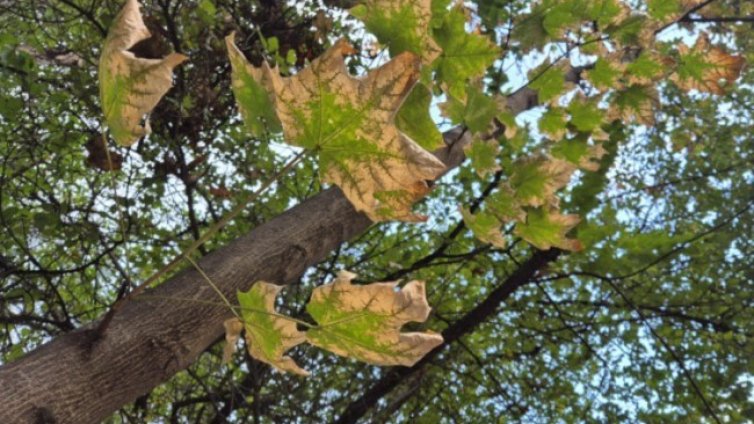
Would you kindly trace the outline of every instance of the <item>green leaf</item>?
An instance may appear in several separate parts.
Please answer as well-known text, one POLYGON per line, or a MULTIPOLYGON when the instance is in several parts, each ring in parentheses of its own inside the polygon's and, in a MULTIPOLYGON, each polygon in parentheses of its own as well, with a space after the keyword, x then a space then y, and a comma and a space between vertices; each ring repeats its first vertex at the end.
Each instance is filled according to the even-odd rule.
POLYGON ((567 109, 571 117, 570 122, 577 130, 586 133, 591 133, 599 129, 604 120, 604 111, 599 109, 596 102, 594 101, 583 98, 577 96, 574 100, 572 100, 567 109))
POLYGON ((441 105, 445 113, 454 123, 463 124, 473 133, 480 133, 488 130, 492 124, 494 119, 498 114, 501 106, 496 99, 485 93, 477 86, 470 84, 466 87, 466 93, 465 100, 461 100, 451 95, 447 97, 449 101, 441 105))
POLYGON ((657 80, 658 77, 662 76, 666 69, 660 61, 655 58, 653 54, 643 51, 637 59, 629 63, 626 67, 626 73, 632 82, 643 84, 648 84, 657 80))
POLYGON ((281 371, 286 371, 301 375, 310 374, 301 368, 289 357, 283 356, 286 351, 306 340, 304 333, 297 330, 296 323, 292 320, 279 314, 275 310, 275 300, 282 287, 261 281, 254 284, 248 292, 238 292, 237 296, 240 306, 241 320, 232 319, 225 322, 227 346, 231 346, 226 352, 226 358, 231 353, 240 332, 239 324, 242 323, 248 347, 249 354, 256 359, 269 364, 281 371))
POLYGON ((465 149, 466 156, 471 160, 472 166, 480 177, 485 177, 485 175, 499 171, 501 169, 496 159, 500 151, 500 144, 495 140, 489 140, 485 141, 477 140, 465 149))
POLYGON ((639 85, 632 85, 624 89, 614 92, 610 98, 610 106, 607 117, 612 120, 619 119, 627 122, 635 118, 641 124, 649 126, 653 126, 655 122, 654 112, 657 105, 659 105, 659 95, 654 87, 639 85))
POLYGON ((650 17, 662 21, 680 12, 681 12, 681 4, 679 0, 647 0, 647 5, 650 17))
POLYGON ((286 63, 289 65, 295 65, 297 61, 297 55, 295 50, 291 48, 287 51, 286 56, 286 63))
POLYGON ((493 214, 503 223, 518 220, 524 220, 525 214, 518 199, 516 198, 516 194, 509 184, 504 182, 500 184, 496 191, 489 196, 486 202, 486 207, 489 212, 493 214))
POLYGON ((429 113, 432 100, 432 95, 429 89, 423 84, 416 84, 396 115, 396 124, 399 129, 423 148, 430 151, 437 149, 444 146, 444 142, 443 137, 429 113))
POLYGON ((473 215, 469 210, 461 207, 461 214, 466 225, 472 232, 476 238, 484 243, 487 243, 500 248, 505 248, 506 241, 500 230, 502 223, 496 216, 490 213, 483 211, 473 215))
POLYGON ((238 47, 234 43, 235 34, 232 33, 225 38, 232 69, 232 88, 244 123, 250 134, 256 137, 266 139, 271 135, 282 131, 282 126, 276 114, 268 90, 263 86, 269 83, 260 69, 254 67, 246 61, 245 57, 238 47))
POLYGON ((591 147, 588 143, 588 137, 584 136, 580 136, 567 140, 563 141, 552 147, 551 153, 554 157, 563 159, 582 169, 594 172, 599 169, 601 157, 606 153, 601 144, 597 144, 591 147))
POLYGON ((539 249, 546 250, 555 247, 566 250, 577 251, 581 249, 581 244, 576 240, 566 238, 566 234, 579 223, 580 219, 577 215, 561 215, 556 211, 552 211, 542 208, 539 208, 528 211, 526 221, 518 224, 514 233, 539 249))
POLYGON ((547 31, 544 26, 544 20, 545 16, 542 8, 536 7, 531 13, 523 16, 514 26, 512 39, 518 41, 520 49, 525 53, 535 49, 541 48, 547 43, 550 38, 547 31))
POLYGON ((608 26, 604 31, 606 34, 610 35, 611 39, 620 45, 624 46, 631 45, 642 45, 642 32, 647 25, 648 18, 642 15, 634 14, 621 21, 608 26))
POLYGON ((567 123, 565 109, 558 107, 550 107, 543 115, 538 124, 540 130, 552 140, 557 141, 563 138, 566 133, 566 127, 567 123))
POLYGON ((487 69, 500 56, 500 49, 487 36, 467 33, 465 28, 466 22, 466 17, 462 9, 454 8, 446 15, 442 25, 434 30, 434 38, 442 49, 440 56, 433 64, 436 70, 436 78, 450 95, 461 99, 465 98, 465 89, 467 81, 473 80, 482 76, 487 69))
POLYGON ((129 50, 139 42, 150 37, 150 33, 144 23, 139 10, 139 3, 135 0, 128 0, 113 22, 103 47, 99 65, 99 76, 100 96, 105 119, 112 136, 120 145, 129 146, 152 131, 147 116, 163 96, 172 87, 173 69, 188 58, 184 55, 173 53, 162 59, 144 59, 135 57, 129 50))
POLYGON ((404 52, 411 52, 422 58, 422 63, 430 64, 439 55, 439 48, 431 36, 429 29, 432 16, 433 0, 365 0, 350 10, 351 14, 364 22, 366 29, 375 35, 379 41, 389 49, 390 53, 394 56, 404 52))
POLYGON ((200 18, 207 24, 213 24, 217 13, 217 9, 215 5, 212 0, 201 0, 198 5, 198 9, 200 18))
POLYGON ((544 157, 525 160, 514 164, 510 181, 510 186, 515 192, 516 197, 522 204, 532 206, 557 205, 558 201, 555 195, 556 191, 566 186, 570 180, 572 174, 575 170, 574 166, 564 161, 551 158, 544 157))
POLYGON ((564 33, 567 27, 571 26, 579 20, 578 16, 573 13, 570 9, 570 4, 566 2, 557 5, 546 12, 542 24, 544 28, 551 37, 561 37, 564 33))
POLYGON ((533 80, 528 87, 538 91, 539 102, 547 102, 557 98, 565 92, 567 88, 564 72, 560 66, 556 66, 546 63, 543 66, 532 72, 530 76, 533 80))
POLYGON ((444 341, 440 335, 432 332, 416 332, 404 333, 400 332, 401 327, 408 322, 425 322, 431 310, 426 300, 424 283, 420 281, 412 281, 396 292, 397 283, 393 282, 354 285, 350 283, 357 275, 342 270, 333 283, 315 288, 306 310, 319 325, 307 331, 306 336, 309 343, 345 357, 352 357, 367 363, 378 365, 396 365, 411 366, 444 341))
POLYGON ((594 65, 594 67, 586 72, 586 79, 592 83, 597 88, 601 90, 607 90, 614 87, 619 78, 624 74, 619 67, 614 65, 612 62, 604 58, 598 58, 594 65))

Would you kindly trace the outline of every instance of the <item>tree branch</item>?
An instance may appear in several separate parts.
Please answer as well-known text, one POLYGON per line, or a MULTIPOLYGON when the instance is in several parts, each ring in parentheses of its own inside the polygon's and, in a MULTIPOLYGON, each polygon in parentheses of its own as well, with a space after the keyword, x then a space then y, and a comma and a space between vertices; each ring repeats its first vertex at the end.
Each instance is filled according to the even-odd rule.
POLYGON ((402 367, 389 372, 361 396, 350 404, 336 422, 337 424, 355 423, 362 417, 382 398, 398 386, 408 377, 421 370, 438 354, 448 346, 459 340, 462 336, 472 333, 480 324, 496 314, 499 306, 513 293, 521 287, 532 281, 533 277, 548 264, 555 261, 562 252, 556 249, 546 251, 537 251, 501 284, 483 301, 457 321, 445 329, 442 333, 444 342, 429 353, 425 357, 412 367, 408 368, 402 367))
MULTIPOLYGON (((0 368, 0 396, 4 401, 0 414, 0 422, 33 422, 40 417, 62 423, 91 423, 100 422, 125 404, 132 402, 192 363, 223 334, 222 322, 232 314, 227 307, 195 302, 170 301, 170 299, 213 299, 216 295, 197 271, 189 267, 161 285, 125 302, 117 314, 112 314, 108 329, 96 343, 91 342, 97 322, 61 336, 19 359, 0 368)), ((227 297, 245 289, 255 281, 264 280, 287 284, 297 281, 306 269, 324 259, 329 252, 366 230, 372 223, 366 216, 355 211, 339 189, 332 188, 317 195, 201 259, 200 266, 227 297)), ((465 160, 463 148, 471 141, 459 127, 445 133, 446 147, 434 153, 451 170, 465 160)), ((479 306, 473 313, 446 330, 449 342, 472 329, 502 301, 493 299, 479 306)), ((538 104, 536 92, 526 88, 508 97, 509 110, 517 114, 538 104)), ((514 286, 507 285, 496 292, 503 300, 514 286)), ((541 260, 552 253, 542 252, 533 257, 541 260)))

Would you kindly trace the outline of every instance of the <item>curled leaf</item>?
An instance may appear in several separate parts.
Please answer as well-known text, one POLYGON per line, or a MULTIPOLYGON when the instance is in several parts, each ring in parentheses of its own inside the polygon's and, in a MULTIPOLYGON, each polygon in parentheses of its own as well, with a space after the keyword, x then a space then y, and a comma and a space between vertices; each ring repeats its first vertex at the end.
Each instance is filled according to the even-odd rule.
POLYGON ((232 357, 236 350, 236 346, 244 327, 242 321, 237 318, 232 318, 224 321, 225 335, 225 342, 223 354, 223 362, 227 363, 231 361, 232 357))
POLYGON ((412 281, 396 292, 396 282, 387 282, 364 285, 351 285, 356 275, 342 270, 333 283, 316 288, 307 307, 308 312, 320 325, 307 331, 307 339, 312 344, 342 356, 355 358, 362 361, 377 365, 396 365, 411 366, 444 341, 440 335, 432 332, 400 332, 400 328, 407 322, 425 322, 431 309, 426 300, 424 283, 420 281, 412 281))
MULTIPOLYGON (((238 297, 249 354, 256 359, 269 364, 279 370, 306 376, 308 372, 298 366, 292 358, 283 355, 287 350, 307 340, 303 332, 298 331, 294 321, 277 313, 274 304, 276 297, 283 287, 259 281, 247 292, 238 292, 238 297)), ((235 334, 237 327, 233 322, 231 328, 231 337, 235 334)), ((229 337, 226 323, 226 338, 229 342, 238 338, 229 337)))
POLYGON ((114 20, 104 44, 99 65, 99 78, 101 102, 106 121, 113 138, 121 145, 128 146, 151 132, 147 116, 172 85, 173 69, 187 59, 183 54, 173 53, 162 59, 150 59, 138 58, 129 50, 139 42, 150 37, 150 33, 144 23, 139 10, 138 0, 127 0, 124 7, 114 20))

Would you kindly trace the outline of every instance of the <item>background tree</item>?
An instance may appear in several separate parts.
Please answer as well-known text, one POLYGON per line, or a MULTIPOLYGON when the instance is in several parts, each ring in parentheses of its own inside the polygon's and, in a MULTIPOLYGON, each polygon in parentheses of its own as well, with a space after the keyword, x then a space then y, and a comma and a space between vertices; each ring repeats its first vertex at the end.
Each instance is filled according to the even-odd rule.
POLYGON ((0 1, 0 150, 1 323, 0 422, 318 422, 322 421, 533 422, 745 422, 752 414, 752 205, 754 198, 751 71, 742 64, 751 51, 752 3, 738 0, 619 1, 569 0, 466 2, 463 7, 444 1, 285 2, 145 0, 141 13, 152 36, 129 49, 139 58, 158 59, 175 52, 190 59, 175 69, 174 86, 150 114, 152 133, 129 147, 117 145, 113 128, 104 129, 98 85, 98 64, 109 28, 123 4, 96 0, 0 1), (284 75, 299 75, 343 36, 355 47, 345 62, 353 75, 365 75, 402 53, 417 56, 422 74, 397 116, 398 127, 450 168, 413 210, 430 218, 423 224, 396 222, 373 211, 357 212, 339 188, 322 189, 320 178, 332 164, 357 160, 353 150, 324 163, 323 144, 307 146, 274 125, 283 112, 236 107, 225 37, 235 30, 240 53, 255 67, 273 61, 284 75), (278 373, 266 364, 241 354, 223 365, 223 321, 233 315, 212 288, 213 283, 232 301, 259 279, 285 285, 278 311, 312 323, 304 308, 313 289, 329 282, 344 268, 359 274, 359 282, 425 279, 432 312, 428 322, 408 329, 441 331, 444 341, 412 367, 379 368, 301 345, 288 353, 311 377, 278 373), (142 294, 125 297, 181 253, 200 243, 196 253, 142 294), (208 241, 202 237, 233 210, 241 212, 208 241), (285 142, 314 148, 311 155, 285 142))

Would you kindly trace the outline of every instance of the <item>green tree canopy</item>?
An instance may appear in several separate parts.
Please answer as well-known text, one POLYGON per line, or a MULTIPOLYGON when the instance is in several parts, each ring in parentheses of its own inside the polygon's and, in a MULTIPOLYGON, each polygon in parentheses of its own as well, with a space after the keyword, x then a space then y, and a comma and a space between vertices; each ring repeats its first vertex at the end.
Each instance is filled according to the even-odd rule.
POLYGON ((263 0, 17 0, 0 2, 0 397, 1 422, 527 422, 748 422, 754 414, 754 138, 754 70, 754 3, 736 0, 507 0, 455 2, 448 0, 279 1, 263 0))

